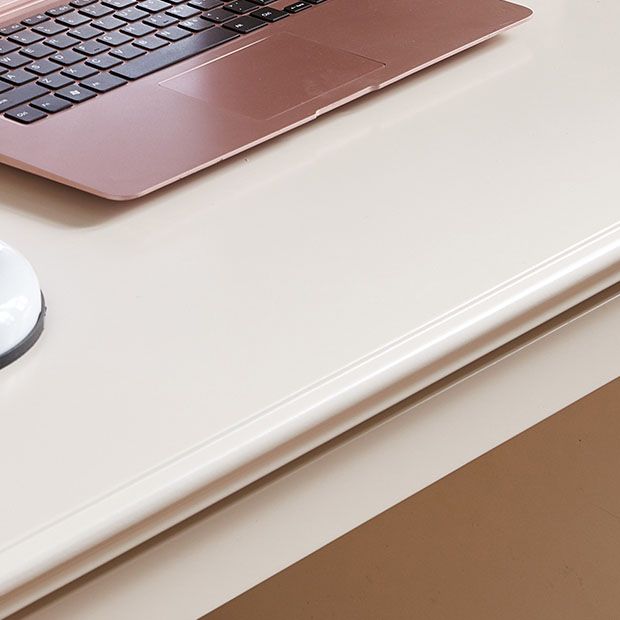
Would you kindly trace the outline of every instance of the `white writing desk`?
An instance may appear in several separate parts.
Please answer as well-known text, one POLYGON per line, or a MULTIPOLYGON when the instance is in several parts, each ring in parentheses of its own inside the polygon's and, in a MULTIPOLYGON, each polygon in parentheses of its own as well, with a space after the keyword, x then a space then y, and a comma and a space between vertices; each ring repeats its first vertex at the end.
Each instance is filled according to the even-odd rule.
MULTIPOLYGON (((4 240, 20 249, 37 266, 49 305, 48 327, 36 350, 0 375, 0 478, 3 506, 0 534, 0 611, 13 612, 357 424, 620 280, 620 214, 618 194, 620 76, 613 70, 620 48, 616 32, 620 9, 612 0, 591 4, 559 0, 530 3, 537 14, 530 23, 459 57, 150 198, 124 206, 110 204, 7 168, 0 169, 0 229, 4 240)), ((290 512, 277 512, 278 502, 252 504, 251 493, 205 516, 240 526, 210 541, 209 567, 222 578, 187 602, 187 618, 207 611, 416 490, 619 374, 617 304, 612 301, 570 325, 584 326, 579 337, 560 339, 556 356, 542 352, 540 361, 574 373, 543 396, 551 376, 507 373, 503 385, 535 385, 541 398, 524 413, 479 406, 480 421, 448 434, 458 413, 470 416, 465 395, 428 438, 417 426, 400 437, 425 437, 434 449, 415 452, 405 443, 411 469, 387 469, 395 482, 357 480, 362 499, 304 518, 290 493, 281 497, 290 512), (263 524, 289 523, 291 539, 248 555, 249 541, 256 545, 263 524), (241 558, 246 568, 227 571, 225 559, 241 558), (243 510, 244 526, 225 511, 243 510)), ((326 471, 316 486, 296 487, 315 508, 344 490, 326 471)), ((361 442, 386 464, 399 453, 391 439, 368 431, 361 442)), ((53 618, 58 608, 42 606, 22 617, 53 618)), ((363 471, 359 462, 378 464, 364 451, 350 474, 363 471)), ((80 587, 62 600, 65 618, 80 587)), ((157 589, 150 583, 144 605, 155 604, 157 589)), ((356 452, 349 441, 338 454, 356 452)))

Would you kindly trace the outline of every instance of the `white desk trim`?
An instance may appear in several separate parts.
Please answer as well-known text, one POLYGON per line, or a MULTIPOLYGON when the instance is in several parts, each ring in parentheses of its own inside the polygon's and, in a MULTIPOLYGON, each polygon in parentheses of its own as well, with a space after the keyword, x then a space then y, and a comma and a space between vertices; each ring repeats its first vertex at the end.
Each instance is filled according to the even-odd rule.
POLYGON ((0 614, 10 613, 212 504, 275 469, 420 390, 439 379, 620 280, 620 225, 614 225, 473 299, 376 352, 361 359, 216 436, 129 483, 0 550, 0 614))

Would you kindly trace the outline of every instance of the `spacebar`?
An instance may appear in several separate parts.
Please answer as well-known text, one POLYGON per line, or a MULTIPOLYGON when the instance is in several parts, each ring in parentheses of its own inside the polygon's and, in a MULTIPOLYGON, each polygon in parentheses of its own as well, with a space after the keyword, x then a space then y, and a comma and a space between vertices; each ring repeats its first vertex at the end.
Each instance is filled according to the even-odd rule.
POLYGON ((194 56, 238 37, 236 33, 219 28, 214 28, 192 36, 180 42, 169 45, 150 52, 139 58, 130 61, 123 65, 111 70, 113 74, 129 80, 135 80, 194 56))

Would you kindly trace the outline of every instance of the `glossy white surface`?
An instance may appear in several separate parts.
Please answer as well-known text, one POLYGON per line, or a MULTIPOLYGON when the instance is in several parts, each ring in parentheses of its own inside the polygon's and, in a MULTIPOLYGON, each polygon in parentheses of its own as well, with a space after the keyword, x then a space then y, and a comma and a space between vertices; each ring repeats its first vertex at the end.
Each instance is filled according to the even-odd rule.
POLYGON ((559 324, 435 390, 397 406, 328 445, 190 520, 171 532, 53 596, 14 620, 108 620, 112 618, 147 618, 151 620, 195 620, 461 466, 620 375, 620 297, 616 296, 559 324))
POLYGON ((4 238, 27 254, 40 270, 51 311, 44 340, 34 354, 0 375, 0 484, 3 502, 14 508, 0 517, 0 592, 7 592, 5 608, 24 603, 190 514, 585 297, 620 279, 620 218, 618 196, 620 74, 614 69, 620 46, 616 32, 620 6, 612 0, 590 3, 567 0, 536 1, 534 20, 505 36, 157 195, 127 207, 114 206, 9 169, 0 169, 0 226, 4 238), (32 578, 73 558, 52 580, 32 578), (106 549, 81 560, 76 555, 105 540, 106 549))
POLYGON ((0 356, 5 354, 25 340, 35 327, 41 312, 41 293, 39 284, 35 271, 28 261, 19 253, 0 240, 0 356))

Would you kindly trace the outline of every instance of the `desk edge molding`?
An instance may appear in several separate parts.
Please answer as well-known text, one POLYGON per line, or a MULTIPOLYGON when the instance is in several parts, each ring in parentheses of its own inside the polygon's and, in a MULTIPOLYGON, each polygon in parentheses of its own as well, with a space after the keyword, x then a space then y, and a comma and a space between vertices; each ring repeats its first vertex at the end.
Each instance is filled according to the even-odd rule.
POLYGON ((109 493, 0 549, 0 616, 8 615, 198 512, 327 441, 401 401, 447 375, 614 284, 620 281, 620 222, 567 249, 352 364, 260 412, 109 493))

